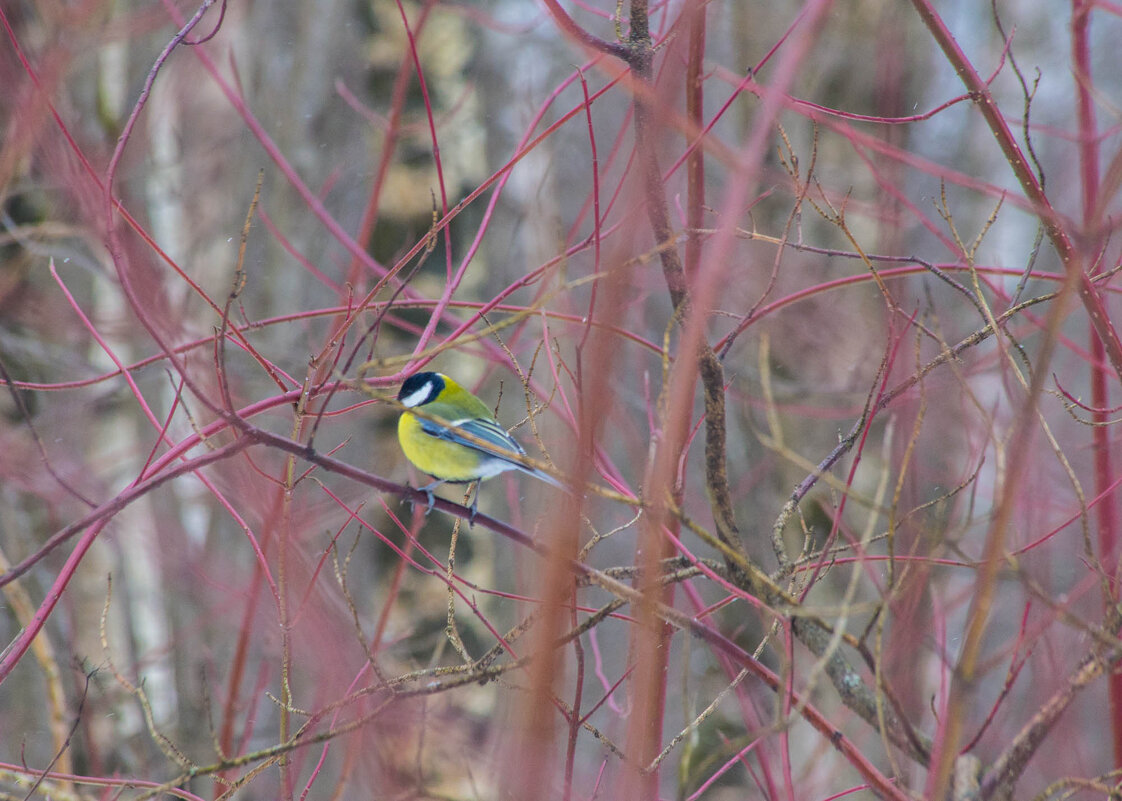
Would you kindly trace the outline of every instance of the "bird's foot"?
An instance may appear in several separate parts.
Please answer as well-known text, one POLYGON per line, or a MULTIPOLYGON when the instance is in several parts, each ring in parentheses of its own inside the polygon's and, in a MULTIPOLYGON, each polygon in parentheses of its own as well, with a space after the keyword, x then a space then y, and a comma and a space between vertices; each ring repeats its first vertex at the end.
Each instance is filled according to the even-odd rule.
POLYGON ((427 500, 425 511, 426 518, 430 514, 434 507, 435 499, 433 489, 439 486, 444 482, 436 481, 416 489, 420 492, 424 492, 426 496, 427 500))

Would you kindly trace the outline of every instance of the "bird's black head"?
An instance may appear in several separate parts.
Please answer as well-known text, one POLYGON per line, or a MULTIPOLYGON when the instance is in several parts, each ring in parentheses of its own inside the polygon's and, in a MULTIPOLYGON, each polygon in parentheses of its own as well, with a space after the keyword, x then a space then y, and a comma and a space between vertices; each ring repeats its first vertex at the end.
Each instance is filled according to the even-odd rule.
POLYGON ((407 407, 411 408, 429 403, 436 399, 443 390, 445 385, 443 377, 439 373, 431 372, 422 372, 410 376, 403 384, 397 396, 397 400, 407 407))

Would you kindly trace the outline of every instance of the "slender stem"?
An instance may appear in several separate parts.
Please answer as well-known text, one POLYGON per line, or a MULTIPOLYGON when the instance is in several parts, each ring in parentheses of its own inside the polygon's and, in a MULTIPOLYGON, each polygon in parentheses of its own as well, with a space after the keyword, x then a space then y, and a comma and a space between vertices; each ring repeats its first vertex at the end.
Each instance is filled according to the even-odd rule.
MULTIPOLYGON (((698 1, 689 12, 689 45, 685 91, 688 117, 695 131, 705 131, 704 115, 703 66, 706 38, 706 4, 698 1)), ((699 231, 704 227, 705 188, 704 176, 705 152, 703 147, 695 146, 691 146, 687 161, 687 182, 688 192, 687 225, 691 234, 685 242, 685 260, 687 277, 696 275, 700 264, 702 239, 693 233, 699 231)))
POLYGON ((590 34, 577 24, 561 6, 558 0, 544 0, 547 9, 563 32, 586 47, 601 52, 626 60, 628 55, 627 49, 623 45, 606 41, 590 34))
MULTIPOLYGON (((1092 4, 1086 0, 1072 0, 1072 56, 1075 76, 1084 238, 1092 261, 1104 243, 1101 232, 1099 140, 1092 88, 1091 55, 1088 31, 1092 4)), ((1096 426, 1092 428, 1093 442, 1095 495, 1100 495, 1112 482, 1113 472, 1110 445, 1108 408, 1110 404, 1108 376, 1103 364, 1105 349, 1101 339, 1094 330, 1090 331, 1092 412, 1096 426)), ((1112 494, 1107 494, 1095 508, 1098 524, 1099 556, 1107 581, 1107 592, 1104 602, 1108 610, 1118 599, 1118 529, 1117 508, 1112 494)), ((1112 673, 1108 680, 1108 695, 1115 767, 1122 766, 1122 674, 1112 673)), ((1091 274, 1098 270, 1092 266, 1091 274)))

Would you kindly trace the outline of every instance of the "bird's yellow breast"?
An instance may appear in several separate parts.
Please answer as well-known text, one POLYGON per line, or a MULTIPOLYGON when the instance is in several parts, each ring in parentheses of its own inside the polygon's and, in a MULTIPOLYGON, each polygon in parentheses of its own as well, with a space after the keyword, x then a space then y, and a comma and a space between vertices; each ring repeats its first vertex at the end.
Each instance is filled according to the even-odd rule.
POLYGON ((410 412, 405 412, 399 417, 398 430, 399 442, 405 455, 418 469, 440 480, 451 482, 470 482, 480 478, 480 467, 485 458, 478 452, 459 444, 437 438, 424 433, 420 420, 410 412))

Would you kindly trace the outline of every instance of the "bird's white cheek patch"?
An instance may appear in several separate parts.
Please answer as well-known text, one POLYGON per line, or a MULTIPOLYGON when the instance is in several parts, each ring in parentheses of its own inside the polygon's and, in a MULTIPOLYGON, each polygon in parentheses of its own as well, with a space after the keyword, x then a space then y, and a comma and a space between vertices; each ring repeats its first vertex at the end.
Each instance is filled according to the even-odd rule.
POLYGON ((431 384, 426 384, 417 390, 401 399, 401 402, 405 407, 410 408, 423 404, 430 396, 432 389, 431 384))

